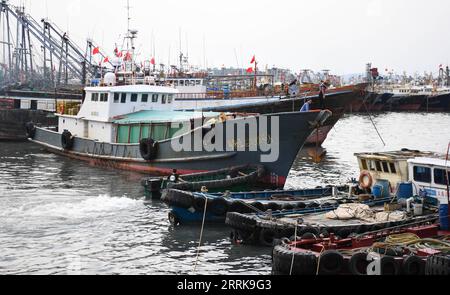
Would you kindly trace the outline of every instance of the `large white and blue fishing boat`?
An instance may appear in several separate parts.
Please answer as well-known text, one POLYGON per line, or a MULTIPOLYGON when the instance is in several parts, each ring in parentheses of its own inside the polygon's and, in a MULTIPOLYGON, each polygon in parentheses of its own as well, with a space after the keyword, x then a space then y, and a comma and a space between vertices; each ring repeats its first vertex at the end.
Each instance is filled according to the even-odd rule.
POLYGON ((99 86, 85 88, 85 98, 79 110, 61 108, 57 115, 59 122, 57 128, 38 128, 31 123, 27 125, 27 133, 31 141, 44 147, 52 152, 101 166, 139 172, 154 175, 171 175, 175 168, 179 174, 210 171, 226 167, 263 164, 268 172, 266 178, 260 181, 275 187, 283 187, 292 164, 311 133, 328 119, 331 113, 326 111, 280 113, 269 115, 247 114, 237 114, 210 112, 173 111, 174 98, 178 91, 170 87, 143 85, 115 86, 116 76, 110 72, 99 86), (253 143, 260 146, 254 148, 253 143))

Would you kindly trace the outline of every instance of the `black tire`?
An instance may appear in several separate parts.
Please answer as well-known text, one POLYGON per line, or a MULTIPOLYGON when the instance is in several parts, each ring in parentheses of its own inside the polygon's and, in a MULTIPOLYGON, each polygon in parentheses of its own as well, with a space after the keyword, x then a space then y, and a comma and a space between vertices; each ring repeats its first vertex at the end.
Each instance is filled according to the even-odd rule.
POLYGON ((234 201, 229 207, 229 212, 233 212, 245 214, 243 213, 252 213, 253 210, 252 210, 247 206, 246 205, 243 201, 234 201))
POLYGON ((295 209, 296 207, 295 205, 291 203, 286 203, 288 204, 284 204, 282 208, 283 210, 290 211, 295 209))
POLYGON ((403 274, 406 275, 416 276, 419 275, 425 275, 425 261, 417 256, 415 255, 411 255, 404 259, 402 267, 403 274))
POLYGON ((307 210, 308 209, 315 209, 320 207, 320 204, 316 203, 317 202, 313 202, 306 205, 307 210))
POLYGON ((272 272, 281 275, 290 275, 291 266, 292 262, 292 258, 294 258, 294 262, 292 266, 292 275, 315 275, 317 271, 317 257, 313 253, 309 252, 296 252, 294 253, 288 249, 284 245, 280 245, 273 248, 273 253, 272 272))
POLYGON ((229 212, 228 214, 227 212, 227 217, 225 223, 232 228, 236 230, 241 230, 245 232, 249 232, 253 233, 255 230, 255 226, 256 228, 257 221, 250 216, 234 212, 229 212))
POLYGON ((297 208, 300 209, 305 209, 306 208, 306 204, 302 202, 301 202, 297 204, 297 208))
POLYGON ((427 258, 425 273, 426 275, 441 276, 446 276, 450 275, 450 256, 442 255, 435 255, 427 258))
POLYGON ((191 208, 193 205, 194 197, 192 193, 188 192, 170 189, 168 190, 164 190, 161 199, 162 203, 163 202, 169 206, 174 207, 179 207, 185 209, 191 208))
POLYGON ((266 208, 268 210, 276 211, 280 211, 282 208, 282 206, 276 203, 272 202, 273 203, 269 203, 266 208))
POLYGON ((400 267, 397 263, 394 257, 390 256, 383 256, 381 259, 380 263, 381 265, 381 275, 385 276, 394 275, 394 276, 399 274, 400 272, 400 267))
POLYGON ((26 124, 25 127, 27 138, 34 139, 35 137, 36 129, 35 125, 31 122, 30 122, 26 124))
POLYGON ((64 150, 69 150, 73 148, 74 140, 72 135, 68 130, 64 130, 64 131, 61 136, 61 145, 64 150))
POLYGON ((357 276, 367 275, 367 269, 370 263, 367 259, 367 253, 361 252, 354 254, 351 258, 349 262, 349 270, 352 275, 359 275, 357 276))
POLYGON ((306 233, 310 233, 316 236, 319 236, 320 233, 318 229, 313 227, 311 227, 307 226, 309 227, 304 227, 298 230, 298 235, 301 236, 305 235, 306 233))
MULTIPOLYGON (((253 202, 255 203, 251 203, 250 206, 262 212, 265 212, 266 210, 266 208, 262 203, 258 202, 253 202)), ((251 208, 248 209, 251 209, 253 211, 256 211, 251 208)), ((253 212, 255 213, 257 212, 253 212)))
POLYGON ((340 274, 343 268, 344 262, 344 258, 342 254, 337 251, 333 250, 328 250, 324 252, 323 252, 320 257, 320 274, 325 275, 335 275, 340 274))
POLYGON ((139 144, 140 153, 143 159, 147 161, 150 161, 156 159, 158 150, 158 143, 152 139, 150 138, 146 138, 148 139, 142 139, 139 144))
POLYGON ((177 226, 180 225, 180 220, 173 212, 169 212, 168 216, 169 220, 169 221, 173 226, 177 226))
POLYGON ((221 198, 216 198, 208 201, 208 210, 216 216, 225 216, 228 211, 229 205, 227 201, 225 199, 221 198))
POLYGON ((274 230, 269 228, 265 228, 260 231, 259 241, 262 246, 268 247, 272 247, 274 246, 274 242, 277 237, 277 232, 274 230))

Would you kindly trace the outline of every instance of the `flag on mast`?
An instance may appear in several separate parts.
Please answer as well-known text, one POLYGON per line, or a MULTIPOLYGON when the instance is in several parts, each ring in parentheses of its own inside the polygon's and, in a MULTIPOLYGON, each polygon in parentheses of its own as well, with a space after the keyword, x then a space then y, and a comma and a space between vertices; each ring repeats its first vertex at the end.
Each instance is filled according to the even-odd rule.
POLYGON ((99 54, 100 52, 100 51, 99 47, 95 47, 93 50, 93 55, 99 54))
POLYGON ((256 56, 254 55, 250 63, 252 64, 256 62, 256 56))

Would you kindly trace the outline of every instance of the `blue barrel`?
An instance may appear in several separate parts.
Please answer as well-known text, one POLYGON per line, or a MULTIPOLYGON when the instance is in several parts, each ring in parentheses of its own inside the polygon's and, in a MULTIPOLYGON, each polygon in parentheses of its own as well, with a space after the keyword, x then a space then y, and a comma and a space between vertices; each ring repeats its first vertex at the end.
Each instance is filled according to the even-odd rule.
POLYGON ((372 193, 375 198, 375 199, 379 199, 383 198, 383 186, 381 185, 374 185, 372 191, 372 193))
POLYGON ((390 190, 390 182, 387 180, 378 180, 373 188, 376 192, 374 192, 374 197, 375 196, 378 198, 387 198, 391 197, 390 190), (376 188, 377 186, 382 188, 376 188), (375 193, 377 193, 377 195, 375 195, 375 193))
POLYGON ((400 183, 399 186, 397 194, 397 198, 400 199, 408 199, 414 196, 413 189, 413 185, 411 182, 407 182, 405 183, 400 183))
POLYGON ((449 230, 449 206, 447 205, 440 205, 439 209, 439 213, 441 230, 449 230))

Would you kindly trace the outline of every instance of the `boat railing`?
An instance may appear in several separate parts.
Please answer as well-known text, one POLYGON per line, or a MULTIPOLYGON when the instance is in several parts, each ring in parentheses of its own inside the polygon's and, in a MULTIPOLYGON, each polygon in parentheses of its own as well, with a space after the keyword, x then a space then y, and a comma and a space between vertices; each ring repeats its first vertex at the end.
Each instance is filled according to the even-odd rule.
POLYGON ((278 96, 283 94, 272 92, 268 92, 249 90, 247 91, 232 91, 228 93, 223 91, 210 91, 203 93, 180 93, 176 95, 176 99, 179 100, 202 99, 218 99, 218 100, 242 98, 263 97, 273 97, 278 96))

